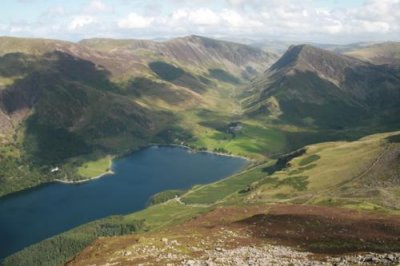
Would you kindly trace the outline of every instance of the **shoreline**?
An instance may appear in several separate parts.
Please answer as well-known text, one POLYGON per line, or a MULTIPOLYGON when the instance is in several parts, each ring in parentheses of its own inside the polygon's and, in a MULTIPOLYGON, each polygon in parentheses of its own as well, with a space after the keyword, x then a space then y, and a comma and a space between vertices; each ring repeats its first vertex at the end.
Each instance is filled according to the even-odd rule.
POLYGON ((75 180, 66 180, 56 179, 52 181, 56 183, 69 184, 78 184, 87 182, 102 178, 103 177, 107 175, 114 175, 115 173, 111 170, 110 170, 94 177, 86 178, 87 179, 75 180))
POLYGON ((110 156, 109 161, 108 171, 102 173, 96 176, 83 179, 79 180, 66 180, 56 179, 52 181, 56 183, 67 184, 77 184, 84 183, 98 179, 99 179, 107 175, 114 175, 115 173, 112 169, 113 164, 113 160, 117 157, 113 156, 110 156))
POLYGON ((185 145, 177 144, 161 144, 153 143, 148 146, 144 147, 147 148, 149 148, 153 146, 166 147, 178 147, 182 148, 198 153, 205 153, 212 154, 220 156, 227 157, 240 158, 250 162, 254 162, 258 161, 256 159, 252 159, 241 155, 237 155, 220 152, 216 152, 208 150, 201 150, 195 149, 185 145))
POLYGON ((71 185, 84 183, 99 179, 107 175, 113 175, 116 173, 112 169, 113 160, 124 157, 147 148, 156 147, 176 147, 181 148, 197 153, 206 153, 219 156, 235 158, 240 158, 247 161, 249 163, 253 163, 258 160, 253 159, 243 156, 224 153, 220 152, 216 152, 207 150, 200 150, 194 149, 188 146, 180 144, 168 144, 150 143, 150 144, 138 149, 132 151, 132 152, 119 156, 112 156, 110 159, 109 171, 103 173, 94 177, 78 180, 66 180, 56 179, 50 182, 65 184, 69 184, 71 185))

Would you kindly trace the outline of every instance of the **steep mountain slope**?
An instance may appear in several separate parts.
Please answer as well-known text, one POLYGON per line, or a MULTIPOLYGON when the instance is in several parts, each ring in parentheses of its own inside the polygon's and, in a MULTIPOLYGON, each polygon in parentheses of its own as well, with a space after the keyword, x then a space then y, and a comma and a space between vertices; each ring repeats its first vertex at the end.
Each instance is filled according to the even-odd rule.
POLYGON ((80 44, 98 51, 110 53, 116 55, 123 55, 134 58, 139 58, 144 61, 154 60, 154 58, 162 58, 166 61, 173 62, 178 62, 183 65, 198 67, 206 69, 210 69, 223 66, 224 69, 235 74, 244 74, 248 71, 259 71, 263 70, 269 65, 277 59, 276 55, 263 52, 260 50, 244 45, 197 36, 188 36, 190 37, 177 38, 163 42, 159 42, 144 40, 124 40, 102 39, 90 39, 81 41, 80 44))
POLYGON ((92 62, 83 60, 61 52, 53 52, 38 56, 19 54, 6 54, 8 65, 16 64, 19 68, 10 73, 19 77, 10 85, 0 91, 0 108, 2 112, 2 123, 7 125, 0 129, 5 139, 1 151, 1 194, 7 193, 28 187, 44 181, 62 177, 73 178, 78 176, 73 169, 87 159, 97 157, 96 153, 104 153, 125 152, 131 147, 137 147, 144 144, 175 118, 162 111, 152 110, 135 102, 132 98, 123 95, 118 92, 118 86, 109 81, 107 70, 97 68, 92 62), (58 165, 65 165, 59 173, 51 175, 49 169, 58 165), (26 62, 29 66, 25 68, 22 62, 26 62))
POLYGON ((368 46, 356 49, 352 49, 345 54, 376 64, 400 64, 400 42, 387 42, 385 43, 381 43, 368 46))
POLYGON ((87 161, 96 161, 133 150, 152 142, 163 143, 185 143, 194 142, 196 132, 204 132, 206 127, 198 117, 205 109, 211 115, 224 117, 228 124, 236 103, 234 97, 240 86, 272 60, 270 55, 260 50, 242 45, 193 36, 159 43, 150 41, 120 40, 89 40, 75 43, 53 40, 0 37, 0 143, 0 159, 2 163, 0 195, 56 179, 73 180, 90 177, 80 175, 78 169, 87 161), (50 169, 58 166, 62 169, 57 174, 50 174, 50 169))
POLYGON ((400 76, 397 69, 386 66, 373 65, 348 56, 340 55, 307 45, 289 47, 287 52, 259 78, 254 81, 247 92, 247 98, 244 103, 250 115, 278 116, 283 120, 300 125, 305 125, 337 129, 353 126, 380 124, 398 124, 400 93, 400 76))

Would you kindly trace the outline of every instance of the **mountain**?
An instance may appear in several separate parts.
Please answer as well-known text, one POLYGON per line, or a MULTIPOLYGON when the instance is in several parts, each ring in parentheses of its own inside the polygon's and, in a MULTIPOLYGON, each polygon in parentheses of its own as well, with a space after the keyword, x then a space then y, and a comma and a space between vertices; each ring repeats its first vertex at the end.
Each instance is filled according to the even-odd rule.
POLYGON ((134 40, 94 39, 82 40, 79 45, 101 54, 101 56, 89 57, 87 59, 105 67, 111 72, 113 79, 124 80, 139 76, 148 76, 170 82, 180 87, 186 87, 197 92, 204 92, 204 88, 210 85, 210 78, 219 81, 237 84, 240 79, 248 80, 277 60, 277 55, 244 45, 197 36, 191 36, 159 42, 147 40, 134 40))
POLYGON ((276 55, 263 52, 261 50, 245 45, 224 41, 217 40, 194 35, 188 37, 178 38, 160 42, 144 40, 124 40, 102 39, 91 39, 80 41, 81 45, 103 52, 108 52, 116 55, 121 54, 128 56, 137 56, 144 60, 151 60, 152 56, 157 57, 161 57, 165 60, 178 62, 183 65, 193 65, 199 67, 206 67, 211 68, 223 65, 225 69, 231 70, 233 73, 238 72, 238 67, 243 71, 250 67, 258 71, 263 70, 269 65, 277 59, 276 55))
POLYGON ((0 54, 5 55, 11 53, 19 53, 36 55, 40 55, 57 50, 61 51, 65 51, 70 50, 68 51, 76 50, 77 46, 75 43, 64 41, 48 39, 42 39, 38 38, 36 39, 30 38, 26 38, 8 37, 2 36, 4 37, 0 37, 0 54))
POLYGON ((75 177, 75 167, 91 157, 96 159, 96 153, 111 153, 128 151, 125 147, 136 147, 152 138, 166 123, 170 123, 174 118, 163 111, 148 109, 118 91, 118 86, 109 81, 108 73, 91 62, 64 53, 56 51, 39 56, 17 53, 7 54, 0 58, 0 63, 4 70, 1 74, 15 80, 0 91, 0 104, 1 114, 0 118, 1 130, 3 145, 1 150, 1 195, 64 176, 75 177), (58 175, 49 175, 50 169, 57 165, 64 165, 63 169, 58 175))
POLYGON ((281 56, 287 51, 290 46, 294 45, 298 45, 305 44, 322 49, 335 52, 336 53, 342 54, 366 47, 372 44, 367 42, 361 42, 345 44, 320 43, 316 42, 298 42, 280 41, 262 40, 257 41, 251 41, 243 42, 249 45, 263 50, 269 52, 273 52, 281 56))
POLYGON ((206 110, 215 117, 223 115, 229 121, 231 107, 235 104, 234 96, 240 87, 271 63, 275 57, 258 49, 239 44, 214 40, 197 36, 191 36, 162 42, 131 40, 92 39, 76 43, 55 40, 0 37, 0 142, 4 145, 0 149, 1 170, 0 175, 0 195, 19 190, 56 179, 76 180, 91 177, 79 175, 78 170, 87 161, 95 161, 110 155, 119 155, 151 143, 183 143, 194 142, 196 132, 204 132, 197 113, 206 110), (58 174, 48 174, 56 165, 62 169, 58 174), (193 133, 193 128, 199 129, 193 133))
POLYGON ((352 49, 345 54, 376 64, 395 64, 400 65, 400 42, 385 42, 363 47, 358 49, 352 49))
POLYGON ((400 98, 400 77, 398 69, 380 65, 376 65, 343 55, 306 45, 291 46, 286 53, 273 65, 250 85, 245 95, 244 104, 249 115, 255 116, 259 115, 273 117, 296 124, 335 129, 357 126, 387 125, 399 123, 398 117, 400 109, 398 105, 400 98))

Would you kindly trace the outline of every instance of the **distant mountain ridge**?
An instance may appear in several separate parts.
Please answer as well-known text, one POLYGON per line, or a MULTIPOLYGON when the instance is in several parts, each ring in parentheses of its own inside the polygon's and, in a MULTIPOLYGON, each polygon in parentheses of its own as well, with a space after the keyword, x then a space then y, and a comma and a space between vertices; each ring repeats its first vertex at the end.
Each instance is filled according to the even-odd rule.
POLYGON ((350 50, 346 54, 350 56, 356 57, 361 59, 367 61, 377 64, 395 64, 400 65, 400 42, 387 42, 383 43, 379 43, 357 49, 350 50))
POLYGON ((297 123, 315 125, 331 128, 340 128, 367 121, 379 123, 392 122, 399 123, 393 116, 399 114, 400 90, 400 76, 397 70, 384 66, 376 65, 351 57, 324 50, 307 45, 291 46, 285 54, 250 86, 247 92, 247 99, 244 101, 249 113, 255 115, 263 113, 268 115, 279 107, 282 118, 297 123))
MULTIPOLYGON (((83 40, 79 44, 64 41, 41 39, 31 39, 8 37, 0 37, 0 52, 3 56, 0 63, 4 73, 0 73, 0 75, 10 80, 19 79, 28 72, 32 72, 30 68, 36 67, 41 60, 44 66, 39 72, 52 70, 45 65, 51 61, 40 59, 48 57, 53 53, 65 54, 76 58, 77 64, 80 60, 92 62, 94 68, 107 71, 105 78, 123 81, 138 76, 159 75, 151 67, 152 60, 162 62, 166 59, 170 62, 175 62, 185 66, 199 66, 208 75, 207 70, 220 67, 228 71, 232 71, 234 75, 239 75, 247 69, 252 69, 246 74, 250 76, 263 69, 265 64, 269 64, 275 57, 254 48, 238 44, 214 40, 197 36, 191 36, 163 42, 132 40, 122 40, 100 39, 83 40), (5 73, 5 68, 13 68, 15 73, 5 73), (155 53, 158 57, 151 56, 147 53, 155 53), (144 54, 143 49, 147 51, 144 54)), ((178 68, 182 73, 174 82, 178 86, 196 90, 206 86, 208 82, 206 78, 198 78, 178 68)), ((9 131, 10 125, 3 103, 1 110, 1 128, 9 131)), ((187 94, 187 97, 195 97, 188 91, 184 91, 180 94, 187 94)), ((6 94, 15 94, 15 92, 1 92, 0 99, 6 94)), ((25 101, 33 101, 33 99, 25 99, 25 101)), ((71 67, 73 67, 73 61, 70 61, 71 67)), ((0 86, 4 80, 0 79, 0 86)), ((15 90, 10 87, 8 91, 15 90)), ((171 69, 168 64, 163 64, 171 69)))
POLYGON ((125 78, 130 75, 145 74, 149 70, 145 67, 152 60, 160 59, 185 65, 193 65, 196 67, 201 67, 205 69, 218 67, 222 66, 226 69, 237 74, 249 67, 253 68, 257 71, 261 71, 273 63, 277 59, 277 55, 265 52, 259 49, 249 46, 225 41, 221 41, 199 36, 189 36, 160 42, 148 40, 142 40, 128 39, 124 40, 114 39, 87 39, 76 43, 64 41, 45 39, 37 39, 6 37, 0 37, 0 55, 10 53, 21 53, 39 55, 55 51, 64 52, 85 60, 88 60, 105 67, 117 78, 125 78))
MULTIPOLYGON (((254 48, 250 46, 193 35, 187 37, 177 38, 161 42, 145 40, 131 40, 95 39, 80 40, 79 44, 100 51, 105 51, 115 53, 122 53, 131 54, 136 50, 145 49, 179 62, 198 65, 209 63, 221 62, 225 64, 233 64, 237 66, 242 66, 249 62, 263 60, 266 65, 272 61, 277 59, 276 55, 263 52, 259 49, 254 48)), ((256 67, 259 68, 258 64, 256 67)))

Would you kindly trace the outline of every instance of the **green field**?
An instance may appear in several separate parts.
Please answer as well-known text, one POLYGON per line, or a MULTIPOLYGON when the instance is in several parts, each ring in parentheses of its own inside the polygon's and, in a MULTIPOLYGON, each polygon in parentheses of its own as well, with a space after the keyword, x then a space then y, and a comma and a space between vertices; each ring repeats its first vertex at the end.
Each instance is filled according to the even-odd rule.
POLYGON ((286 147, 285 136, 279 131, 275 129, 260 125, 261 124, 251 121, 242 121, 243 129, 233 135, 226 132, 210 129, 204 135, 199 135, 197 140, 193 144, 197 147, 206 147, 210 150, 221 150, 232 154, 246 156, 251 158, 260 159, 271 154, 276 154, 282 152, 286 147))
POLYGON ((273 161, 254 167, 250 167, 249 169, 245 170, 240 173, 222 180, 210 184, 198 186, 195 187, 187 193, 182 196, 181 199, 184 203, 189 204, 213 204, 221 201, 233 194, 236 194, 240 192, 245 191, 251 186, 253 182, 258 181, 267 175, 261 170, 265 167, 273 163, 273 161))
POLYGON ((78 168, 77 172, 80 176, 88 178, 96 177, 103 174, 108 172, 111 171, 112 162, 112 158, 111 156, 107 156, 94 161, 90 161, 86 162, 81 166, 78 168))

